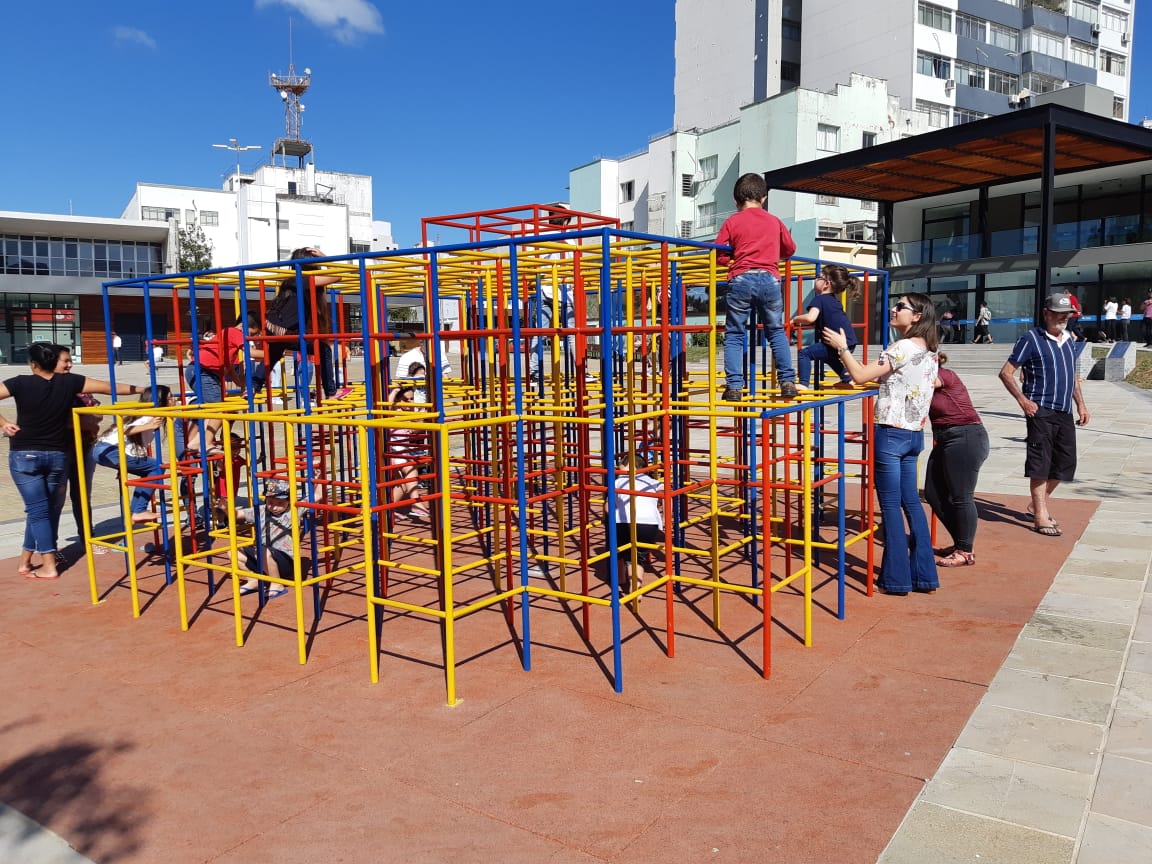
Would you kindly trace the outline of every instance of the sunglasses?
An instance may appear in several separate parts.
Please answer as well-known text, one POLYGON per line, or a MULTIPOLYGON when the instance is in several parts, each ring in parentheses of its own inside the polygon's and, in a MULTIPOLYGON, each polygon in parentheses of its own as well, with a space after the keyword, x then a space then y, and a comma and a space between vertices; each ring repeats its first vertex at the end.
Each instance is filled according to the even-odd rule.
POLYGON ((902 310, 915 311, 914 307, 908 304, 901 302, 897 302, 892 308, 892 313, 896 313, 902 310))

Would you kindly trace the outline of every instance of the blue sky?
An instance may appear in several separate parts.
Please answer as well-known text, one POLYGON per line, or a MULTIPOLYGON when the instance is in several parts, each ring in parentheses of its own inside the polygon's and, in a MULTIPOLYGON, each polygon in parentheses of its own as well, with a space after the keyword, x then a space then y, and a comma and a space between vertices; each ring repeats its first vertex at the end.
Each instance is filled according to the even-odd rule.
MULTIPOLYGON (((304 135, 314 143, 318 167, 373 175, 376 218, 390 220, 402 246, 418 240, 420 216, 567 198, 567 170, 601 155, 614 157, 636 150, 672 124, 674 10, 672 0, 587 0, 578 4, 501 0, 497 2, 362 0, 202 0, 193 4, 130 0, 89 3, 74 0, 60 4, 8 3, 5 10, 5 48, 0 63, 9 92, 0 143, 6 177, 0 192, 0 209, 119 217, 137 181, 217 188, 235 163, 233 155, 210 146, 233 138, 265 148, 244 158, 245 169, 267 158, 271 141, 283 133, 284 112, 267 74, 288 71, 288 18, 293 21, 295 67, 313 69, 312 87, 305 98, 304 135)), ((1152 116, 1152 7, 1152 0, 1137 3, 1131 117, 1152 116)))

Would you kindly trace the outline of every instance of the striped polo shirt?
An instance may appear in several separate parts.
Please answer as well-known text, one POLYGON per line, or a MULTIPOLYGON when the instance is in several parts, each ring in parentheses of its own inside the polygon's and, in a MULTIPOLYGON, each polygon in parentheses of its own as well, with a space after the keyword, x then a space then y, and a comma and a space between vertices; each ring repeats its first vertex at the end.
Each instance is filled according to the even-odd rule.
POLYGON ((1017 341, 1008 360, 1013 366, 1023 369, 1023 395, 1043 408, 1071 414, 1073 390, 1076 378, 1075 339, 1067 332, 1062 333, 1060 339, 1050 336, 1042 326, 1037 326, 1028 331, 1017 341))

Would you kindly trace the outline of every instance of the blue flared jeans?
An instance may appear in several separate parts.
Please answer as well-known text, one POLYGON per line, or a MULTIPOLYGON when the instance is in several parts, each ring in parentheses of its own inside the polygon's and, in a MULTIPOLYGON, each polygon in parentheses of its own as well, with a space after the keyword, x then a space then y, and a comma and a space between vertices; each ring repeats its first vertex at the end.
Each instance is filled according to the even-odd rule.
POLYGON ((70 456, 67 452, 25 450, 9 452, 9 462, 12 479, 25 505, 26 523, 23 545, 25 551, 51 554, 56 550, 59 520, 65 502, 70 466, 70 456))
POLYGON ((792 361, 791 350, 783 325, 783 303, 779 279, 763 269, 744 272, 730 281, 726 298, 727 308, 725 327, 724 360, 726 385, 729 389, 743 390, 745 384, 744 369, 748 343, 747 326, 751 310, 754 306, 759 320, 764 327, 771 349, 778 379, 782 383, 795 381, 796 375, 792 361))
POLYGON ((928 523, 919 495, 917 481, 917 461, 923 447, 923 430, 913 431, 884 425, 875 425, 875 486, 884 525, 884 547, 879 584, 882 589, 893 592, 936 589, 939 583, 928 523))

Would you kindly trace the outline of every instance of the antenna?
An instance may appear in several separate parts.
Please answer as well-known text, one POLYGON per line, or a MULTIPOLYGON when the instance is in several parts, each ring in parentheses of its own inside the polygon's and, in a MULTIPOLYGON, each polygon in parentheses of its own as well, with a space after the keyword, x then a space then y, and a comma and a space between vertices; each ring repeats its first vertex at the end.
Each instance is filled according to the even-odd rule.
POLYGON ((300 99, 310 86, 311 68, 304 68, 304 75, 298 75, 294 68, 292 38, 292 17, 289 21, 289 62, 288 73, 283 75, 275 73, 270 73, 269 84, 278 92, 285 107, 285 132, 284 137, 277 139, 272 146, 273 161, 276 155, 280 155, 284 166, 288 157, 297 158, 299 168, 303 169, 306 157, 313 152, 311 143, 301 137, 302 117, 305 107, 300 99))

